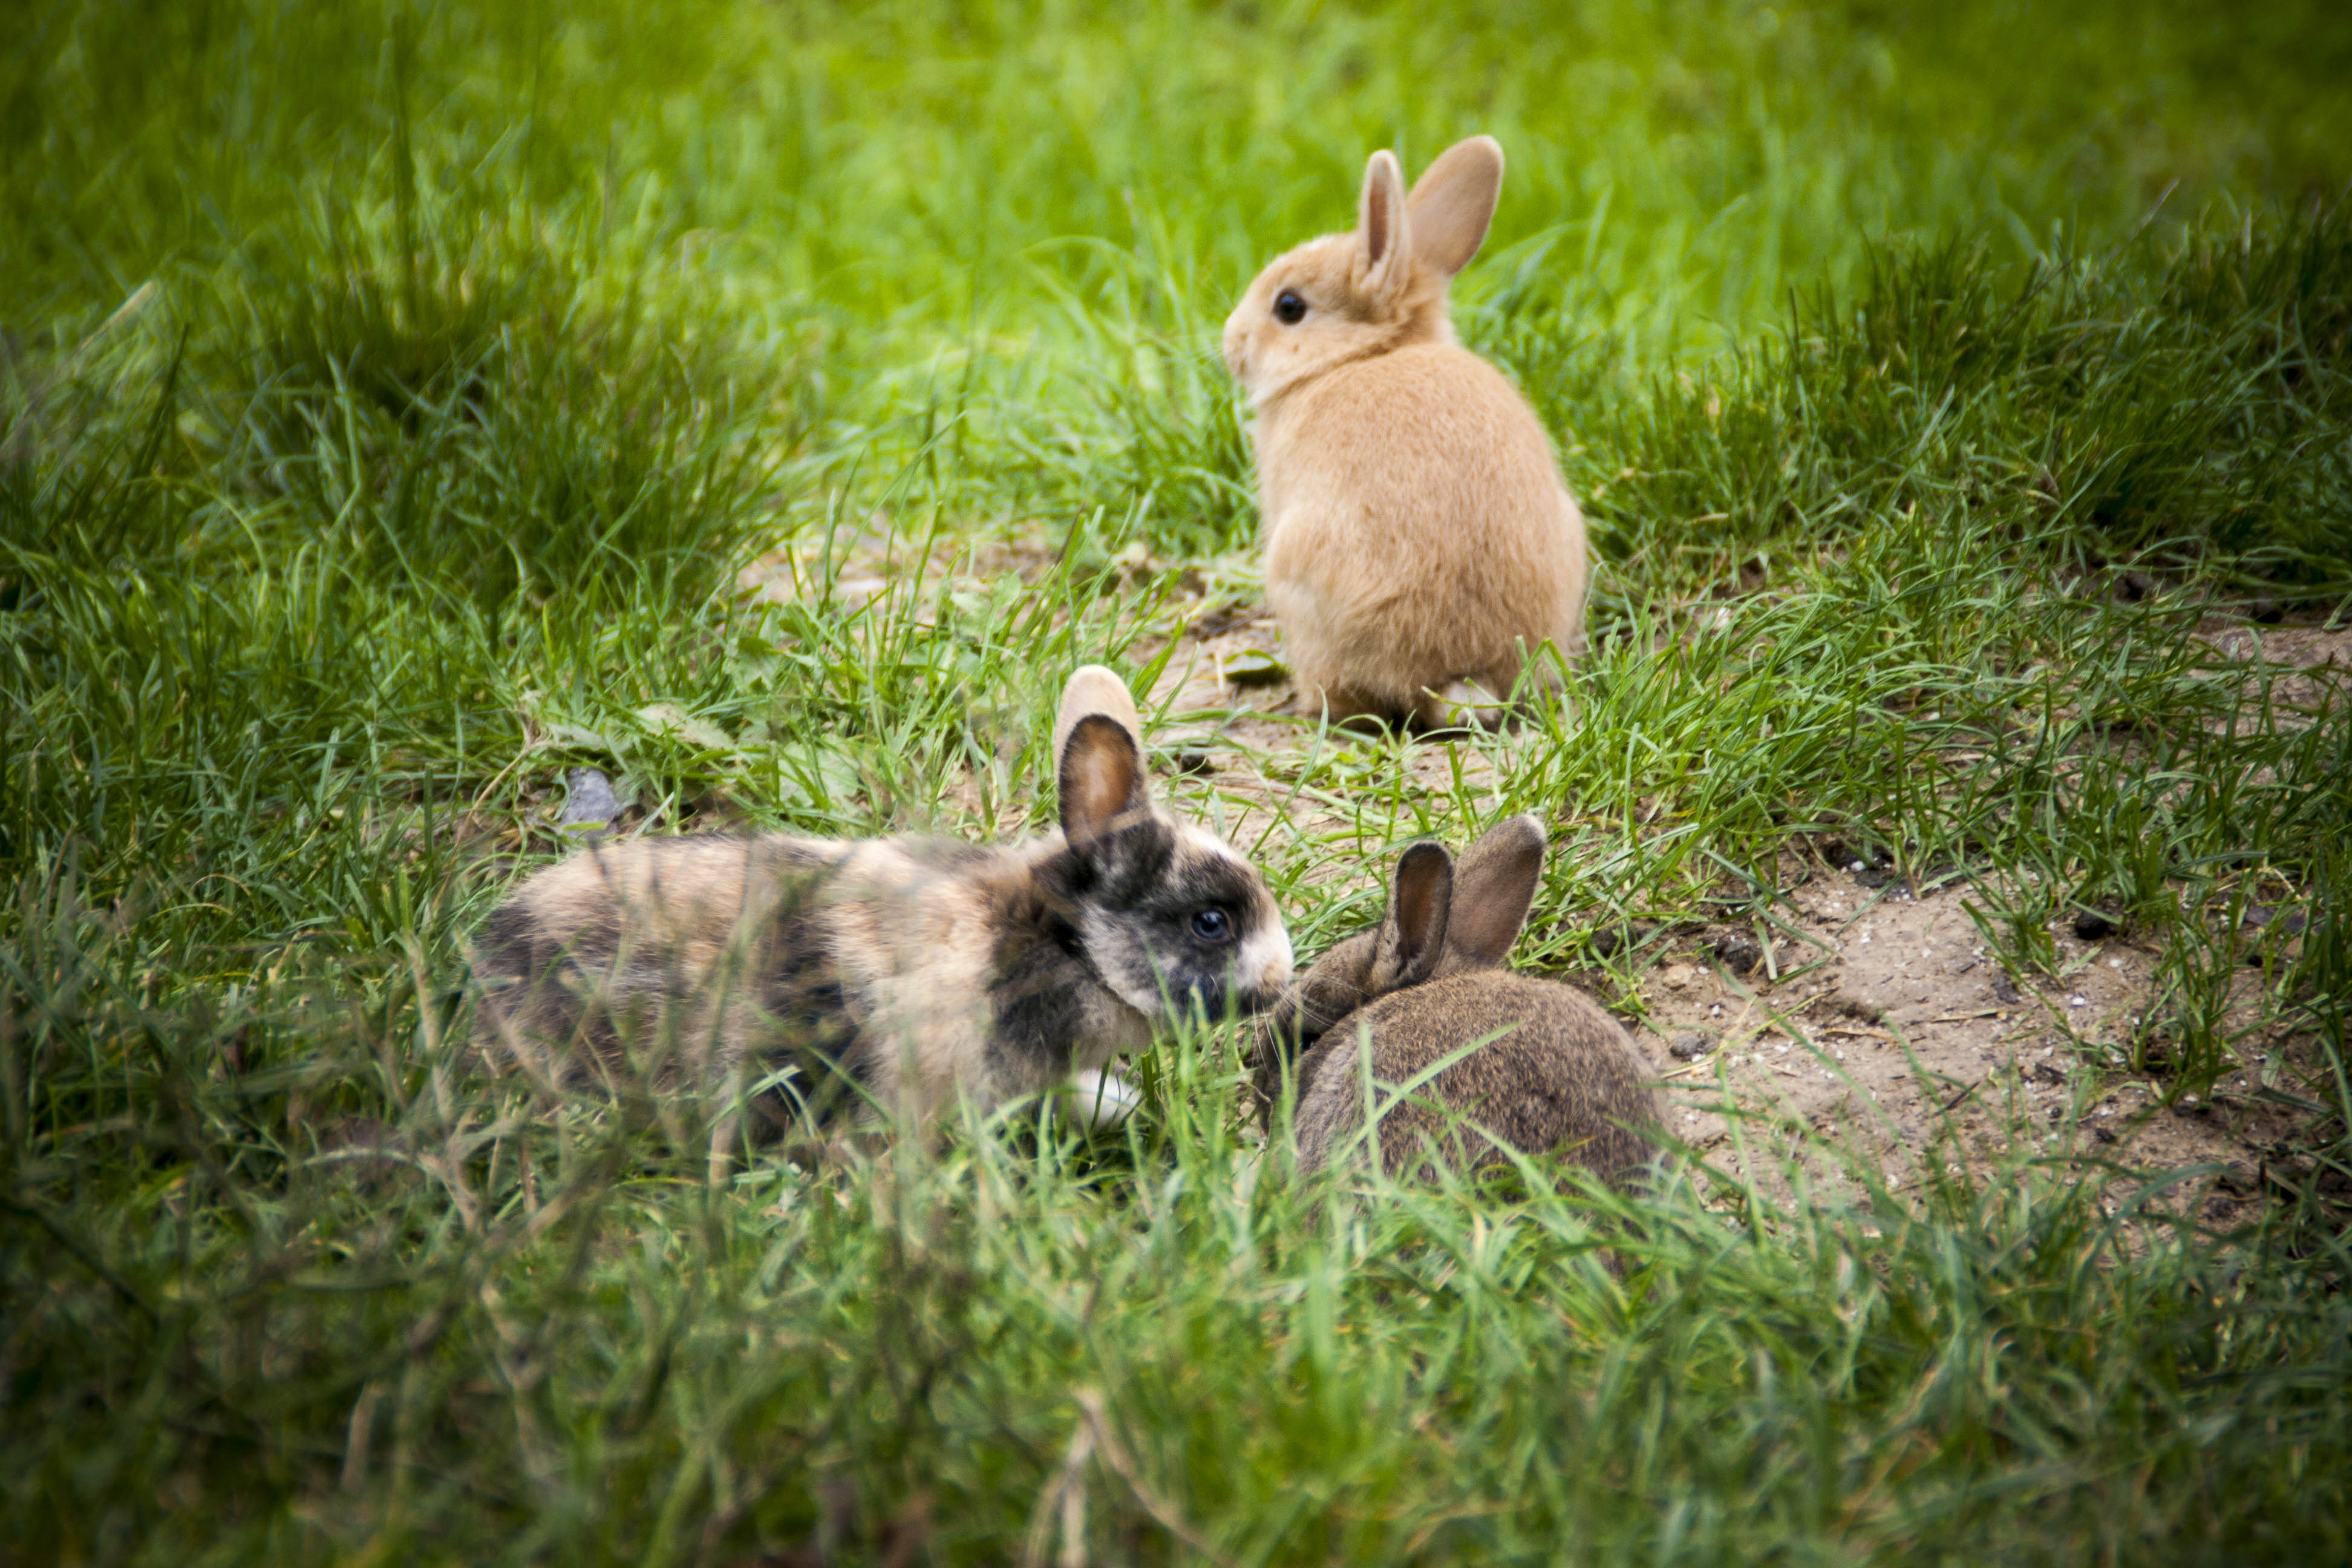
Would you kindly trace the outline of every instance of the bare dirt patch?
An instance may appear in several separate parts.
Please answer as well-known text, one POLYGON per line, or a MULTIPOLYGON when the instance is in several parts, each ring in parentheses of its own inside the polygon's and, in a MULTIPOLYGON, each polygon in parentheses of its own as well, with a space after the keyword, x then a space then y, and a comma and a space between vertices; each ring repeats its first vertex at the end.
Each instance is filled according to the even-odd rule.
MULTIPOLYGON (((1664 1085, 1673 1134, 1722 1169, 1777 1169, 1799 1128, 1825 1135, 1902 1188, 1938 1159, 1984 1171, 2022 1154, 2164 1171, 2209 1166, 2190 1197, 2209 1221, 2225 1223, 2292 1152, 2315 1115, 2294 1067, 2309 1059, 2309 1041, 2278 1040, 2265 1060, 2242 1062, 2203 1097, 2166 1097, 2167 1084, 2127 1065, 2158 988, 2158 949, 2122 930, 2078 937, 2070 920, 2053 922, 2051 973, 2010 974, 1964 908, 1973 890, 1965 879, 1923 889, 1868 866, 1794 868, 1769 951, 1750 931, 1699 931, 1658 945, 1639 981, 1639 1011, 1622 1016, 1664 1085)), ((1334 846, 1330 867, 1308 879, 1376 885, 1387 868, 1375 843, 1350 856, 1348 803, 1299 791, 1294 778, 1306 747, 1371 743, 1331 735, 1290 711, 1292 686, 1265 670, 1280 658, 1280 637, 1262 605, 1230 603, 1201 608, 1188 624, 1150 700, 1166 717, 1154 740, 1179 750, 1176 797, 1245 847, 1270 830, 1314 837, 1334 846)), ((2352 668, 2352 631, 2233 625, 2215 629, 2215 652, 2267 678, 2274 702, 2316 704, 2328 666, 2352 668)), ((1508 736, 1406 742, 1400 761, 1422 788, 1460 787, 1508 764, 1508 736)), ((1612 1002, 1612 987, 1591 976, 1569 976, 1612 1002)))
POLYGON ((1634 1034, 1665 1082, 1671 1130, 1688 1145, 1736 1170, 1745 1165, 1733 1120, 1777 1162, 1769 1129, 1807 1126, 1880 1161, 1890 1184, 1912 1182, 1931 1156, 1990 1166, 2019 1152, 2064 1159, 2086 1156, 2158 1171, 2216 1165, 2209 1218, 2258 1189, 2264 1165, 2282 1158, 2310 1117, 2294 1090, 2266 1083, 2264 1063, 2245 1063, 2204 1097, 2184 1097, 2168 1110, 2160 1080, 2128 1070, 2133 1043, 2156 996, 2158 952, 2123 932, 2084 942, 2062 921, 2052 928, 2056 973, 2015 977, 1993 957, 1967 912, 1965 883, 1914 895, 1902 883, 1868 888, 1848 872, 1820 872, 1785 900, 1806 941, 1780 937, 1774 956, 1798 973, 1776 985, 1759 963, 1746 974, 1734 973, 1713 934, 1672 946, 1642 981, 1643 1018, 1634 1034))

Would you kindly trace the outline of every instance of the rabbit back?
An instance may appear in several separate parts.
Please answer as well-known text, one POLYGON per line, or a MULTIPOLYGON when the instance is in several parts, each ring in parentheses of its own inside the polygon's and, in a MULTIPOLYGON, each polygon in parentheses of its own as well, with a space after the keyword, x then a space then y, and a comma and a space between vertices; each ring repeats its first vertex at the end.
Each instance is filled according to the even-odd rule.
POLYGON ((1457 1163, 1474 1167, 1501 1162, 1500 1144, 1534 1155, 1559 1149, 1621 1187, 1638 1183, 1655 1158, 1655 1147, 1635 1129, 1663 1124, 1647 1066, 1620 1025, 1590 999, 1564 984, 1491 971, 1457 975, 1383 996, 1332 1027, 1300 1061, 1295 1126, 1301 1170, 1319 1169, 1362 1123, 1363 1100, 1358 1055, 1360 1037, 1369 1037, 1375 1082, 1399 1086, 1473 1041, 1497 1036, 1445 1068, 1388 1112, 1378 1130, 1383 1169, 1392 1176, 1417 1166, 1427 1175, 1425 1137, 1457 1163), (1481 1131, 1454 1128, 1418 1099, 1452 1107, 1481 1131))
MULTIPOLYGON (((980 1009, 932 1004, 982 995, 993 958, 988 905, 1021 880, 1003 852, 902 839, 845 843, 779 835, 649 838, 590 849, 532 878, 492 914, 475 943, 474 964, 483 984, 477 1043, 551 1083, 577 1089, 644 1078, 653 1088, 723 1081, 749 1064, 762 1075, 794 1066, 798 1096, 830 1103, 856 1085, 884 1102, 935 1107, 961 1078, 985 1090, 1012 1073, 984 1047, 980 1009)), ((787 1121, 793 1109, 771 1090, 760 1108, 787 1121)))
POLYGON ((1430 342, 1339 367, 1301 384, 1261 413, 1257 436, 1268 595, 1304 689, 1325 688, 1339 706, 1411 714, 1454 679, 1475 679, 1499 694, 1517 678, 1524 656, 1548 638, 1565 654, 1580 647, 1587 554, 1582 516, 1560 479, 1541 423, 1498 370, 1451 343, 1430 342))
POLYGON ((547 1086, 641 1089, 758 1077, 763 1109, 800 1115, 805 1089, 864 1090, 883 1107, 929 1121, 962 1095, 989 1109, 1150 1045, 1156 1023, 1183 1009, 1253 1011, 1270 1003, 1292 977, 1292 952, 1280 913, 1257 870, 1214 835, 1171 817, 1153 803, 1132 693, 1110 668, 1087 665, 1066 680, 1053 735, 1060 828, 1013 847, 910 837, 843 842, 776 835, 646 839, 590 849, 527 880, 489 918, 475 944, 478 1047, 530 1071, 547 1086))

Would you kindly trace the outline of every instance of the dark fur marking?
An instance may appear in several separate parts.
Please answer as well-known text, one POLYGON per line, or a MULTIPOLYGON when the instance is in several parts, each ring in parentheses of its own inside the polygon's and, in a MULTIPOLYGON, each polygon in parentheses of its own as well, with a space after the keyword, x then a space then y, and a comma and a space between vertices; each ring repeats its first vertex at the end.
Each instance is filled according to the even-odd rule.
POLYGON ((1000 938, 992 955, 989 997, 992 1024, 985 1042, 991 1066, 1004 1081, 1028 1081, 1066 1069, 1082 1038, 1087 1019, 1087 1003, 1104 989, 1076 928, 1045 900, 1026 888, 1008 887, 999 892, 1000 938))

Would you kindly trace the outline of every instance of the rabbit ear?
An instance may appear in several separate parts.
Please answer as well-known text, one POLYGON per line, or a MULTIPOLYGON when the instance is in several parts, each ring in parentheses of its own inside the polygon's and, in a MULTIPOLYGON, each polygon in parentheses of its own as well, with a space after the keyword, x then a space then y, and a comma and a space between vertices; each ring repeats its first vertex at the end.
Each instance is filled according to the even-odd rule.
POLYGON ((1139 715, 1126 683, 1106 666, 1091 665, 1076 668, 1066 683, 1057 714, 1054 741, 1062 826, 1071 845, 1083 848, 1150 812, 1150 796, 1139 715))
POLYGON ((1066 683, 1058 706, 1052 751, 1058 763, 1078 721, 1092 713, 1108 717, 1126 729, 1139 752, 1143 743, 1138 710, 1128 687, 1115 672, 1101 665, 1088 665, 1075 669, 1066 683))
POLYGON ((1069 844, 1082 851, 1090 849, 1120 828, 1149 818, 1150 812, 1149 788, 1140 751, 1129 731, 1109 715, 1089 712, 1074 723, 1060 755, 1057 776, 1061 823, 1069 844))
POLYGON ((1412 845, 1400 858, 1393 878, 1391 896, 1379 930, 1369 988, 1375 996, 1418 984, 1429 977, 1444 951, 1453 885, 1453 860, 1442 846, 1426 841, 1412 845))
POLYGON ((1414 185, 1406 205, 1416 255, 1422 261, 1450 277, 1459 272, 1475 257, 1487 234, 1498 199, 1505 162, 1500 145, 1491 137, 1478 135, 1457 143, 1435 159, 1414 185))
POLYGON ((1360 203, 1359 237, 1366 259, 1365 285, 1378 295, 1408 274, 1410 245, 1402 170, 1393 153, 1384 150, 1374 153, 1369 161, 1360 203))
POLYGON ((1522 814, 1498 824, 1465 850, 1455 870, 1455 890, 1445 936, 1444 973, 1499 966, 1507 957, 1524 923, 1538 884, 1546 846, 1546 833, 1538 817, 1522 814))

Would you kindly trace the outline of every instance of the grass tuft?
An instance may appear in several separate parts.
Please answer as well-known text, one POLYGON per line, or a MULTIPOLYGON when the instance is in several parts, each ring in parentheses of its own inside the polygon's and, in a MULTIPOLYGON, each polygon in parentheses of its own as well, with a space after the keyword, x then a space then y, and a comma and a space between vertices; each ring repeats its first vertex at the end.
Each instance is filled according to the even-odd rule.
POLYGON ((1597 1561, 2331 1561, 2345 1557, 2352 1407, 2346 1298, 2352 689, 2327 661, 2352 585, 2344 18, 2315 3, 2221 22, 2201 7, 1637 6, 1123 6, 1109 25, 1037 5, 151 5, 85 0, 39 9, 0 64, 0 1527, 30 1562, 1503 1562, 1597 1561), (1781 986, 1828 962, 1790 896, 1832 855, 1967 900, 1995 969, 2053 979, 2053 923, 2096 910, 2152 957, 2155 984, 2126 1028, 2050 1026, 2074 1079, 2189 1110, 2226 1089, 2296 1110, 2227 1217, 2202 1200, 2228 1170, 2139 1170, 2074 1133, 1975 1144, 1948 1102, 1914 1130, 1784 1124, 1723 1093, 1731 1133, 1637 1197, 1537 1163, 1482 1184, 1297 1178, 1256 1133, 1229 1030, 1184 1028, 1137 1065, 1147 1110, 1091 1140, 1034 1104, 814 1169, 768 1157, 712 1179, 688 1100, 546 1104, 468 1058, 464 942, 514 879, 557 856, 568 770, 605 770, 634 834, 740 826, 997 837, 1045 827, 1052 696, 1070 665, 1164 669, 1186 624, 1250 596, 1255 521, 1244 413, 1215 352, 1229 301, 1276 249, 1347 222, 1367 149, 1427 157, 1483 129, 1512 162, 1491 247, 1456 289, 1463 337, 1510 370, 1549 423, 1602 552, 1591 654, 1517 731, 1445 746, 1240 723, 1155 732, 1162 791, 1259 860, 1307 952, 1369 919, 1394 848, 1537 810, 1554 843, 1520 963, 1579 975, 1638 1022, 1651 963, 1695 928, 1782 935, 1781 986))

